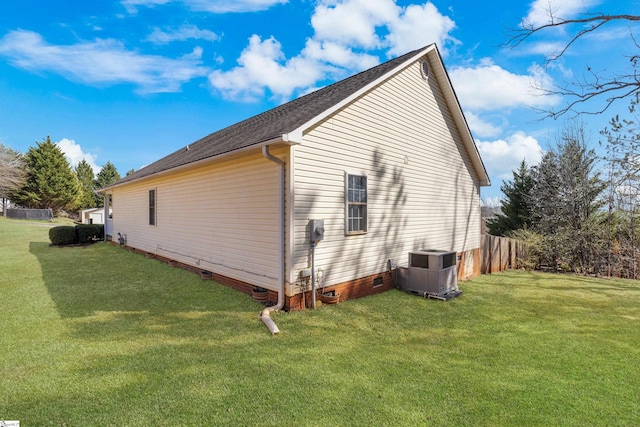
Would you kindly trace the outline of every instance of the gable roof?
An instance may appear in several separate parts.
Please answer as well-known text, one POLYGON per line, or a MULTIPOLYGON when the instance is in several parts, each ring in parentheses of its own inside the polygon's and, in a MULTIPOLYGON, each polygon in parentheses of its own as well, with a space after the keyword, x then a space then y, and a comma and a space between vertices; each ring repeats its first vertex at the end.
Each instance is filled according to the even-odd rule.
POLYGON ((450 95, 447 99, 464 141, 468 148, 482 185, 489 185, 489 179, 461 110, 436 46, 432 44, 423 48, 415 50, 308 94, 213 133, 172 153, 120 180, 105 189, 116 187, 129 182, 205 160, 236 152, 248 148, 255 148, 275 142, 301 142, 302 132, 365 92, 426 54, 437 55, 437 61, 445 75, 450 95))

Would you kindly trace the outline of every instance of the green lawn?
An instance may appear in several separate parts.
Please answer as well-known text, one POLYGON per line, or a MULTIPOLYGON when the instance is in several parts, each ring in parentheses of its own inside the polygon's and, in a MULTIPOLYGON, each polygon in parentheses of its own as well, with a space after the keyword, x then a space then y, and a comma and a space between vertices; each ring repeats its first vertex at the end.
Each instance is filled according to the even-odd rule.
POLYGON ((89 247, 61 248, 48 246, 47 227, 0 218, 0 419, 21 421, 22 426, 282 425, 497 426, 636 426, 640 425, 640 286, 639 282, 515 272, 485 276, 459 284, 465 294, 448 302, 426 300, 396 291, 310 311, 273 314, 282 334, 273 338, 257 317, 261 306, 248 296, 186 272, 102 242, 89 247))

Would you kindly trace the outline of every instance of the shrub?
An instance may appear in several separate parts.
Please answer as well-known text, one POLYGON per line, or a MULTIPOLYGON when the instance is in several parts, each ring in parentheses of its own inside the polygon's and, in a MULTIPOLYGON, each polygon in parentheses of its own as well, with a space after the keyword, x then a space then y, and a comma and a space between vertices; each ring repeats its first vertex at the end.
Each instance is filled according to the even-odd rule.
POLYGON ((77 237, 77 241, 80 243, 89 243, 94 241, 104 239, 104 225, 100 224, 79 224, 75 226, 75 230, 77 237))
POLYGON ((546 236, 540 233, 526 229, 518 229, 509 233, 509 237, 523 242, 525 246, 525 256, 518 259, 518 268, 524 268, 528 270, 538 269, 543 265, 549 265, 550 261, 550 255, 549 242, 546 236))
POLYGON ((59 226, 49 229, 49 237, 53 245, 68 245, 72 244, 77 243, 77 239, 75 227, 71 226, 59 226))

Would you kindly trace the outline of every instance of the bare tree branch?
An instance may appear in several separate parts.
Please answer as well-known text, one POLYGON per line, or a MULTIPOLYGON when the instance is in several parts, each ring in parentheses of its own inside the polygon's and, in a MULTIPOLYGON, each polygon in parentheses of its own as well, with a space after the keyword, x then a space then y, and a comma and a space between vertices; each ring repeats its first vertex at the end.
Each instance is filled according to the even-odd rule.
MULTIPOLYGON (((561 108, 557 110, 539 110, 545 117, 556 118, 566 114, 572 114, 576 115, 589 114, 597 115, 603 113, 617 101, 621 100, 640 93, 640 78, 638 70, 640 54, 633 54, 628 57, 631 69, 626 72, 617 72, 611 75, 596 72, 587 66, 586 74, 582 79, 549 89, 538 85, 536 89, 547 95, 556 95, 567 99, 567 103, 561 108), (602 106, 593 108, 590 101, 602 99, 602 106)), ((548 66, 553 62, 558 60, 580 39, 589 34, 601 29, 606 23, 623 21, 634 24, 640 22, 640 16, 627 14, 612 15, 601 13, 589 13, 577 18, 567 19, 556 16, 549 7, 547 14, 549 19, 547 23, 537 25, 529 21, 523 21, 515 33, 504 45, 512 49, 517 48, 534 36, 558 27, 579 29, 575 30, 569 41, 565 43, 560 51, 547 55, 544 66, 548 66)), ((632 30, 630 28, 630 37, 635 47, 640 49, 632 30)))
POLYGON ((523 21, 519 29, 515 30, 515 34, 504 44, 513 48, 518 46, 534 35, 550 28, 556 27, 567 26, 574 24, 592 24, 592 26, 580 31, 572 40, 569 45, 578 38, 587 33, 591 32, 596 29, 609 22, 622 20, 632 22, 640 21, 640 16, 624 14, 622 15, 608 15, 600 13, 588 14, 585 18, 567 19, 555 17, 552 12, 549 12, 550 23, 536 26, 529 21, 523 21))
POLYGON ((24 169, 24 162, 21 154, 1 144, 0 145, 0 197, 8 197, 11 192, 22 184, 26 175, 24 169))

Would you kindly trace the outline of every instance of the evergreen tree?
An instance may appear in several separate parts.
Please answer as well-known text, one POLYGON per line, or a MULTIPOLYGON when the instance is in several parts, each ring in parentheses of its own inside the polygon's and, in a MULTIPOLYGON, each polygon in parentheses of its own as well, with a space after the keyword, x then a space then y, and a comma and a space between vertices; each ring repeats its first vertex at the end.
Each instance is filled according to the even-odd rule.
POLYGON ((586 273, 592 270, 596 263, 596 252, 603 239, 602 233, 603 229, 600 223, 602 218, 597 213, 604 204, 600 197, 607 185, 600 179, 600 174, 596 167, 597 157, 595 151, 587 148, 583 125, 576 124, 565 127, 558 145, 558 149, 560 156, 560 177, 562 184, 560 191, 560 196, 562 201, 561 210, 565 223, 566 245, 570 252, 569 265, 573 271, 586 273))
POLYGON ((536 230, 546 235, 554 233, 558 223, 562 220, 559 209, 561 203, 559 190, 561 185, 558 167, 558 153, 552 149, 544 154, 539 164, 533 170, 534 185, 531 190, 532 218, 536 230))
MULTIPOLYGON (((109 161, 102 167, 100 172, 98 173, 94 182, 94 187, 96 190, 104 188, 112 184, 121 179, 121 178, 115 166, 109 161)), ((104 207, 104 199, 102 194, 95 196, 95 203, 96 207, 104 207)))
POLYGON ((587 147, 583 126, 575 123, 566 125, 557 140, 556 146, 545 154, 539 166, 535 168, 534 175, 535 184, 532 190, 533 213, 535 230, 547 237, 548 246, 544 251, 547 255, 547 263, 553 267, 557 266, 584 273, 597 270, 600 247, 603 241, 603 228, 600 223, 602 218, 597 213, 603 205, 600 197, 605 187, 596 168, 597 157, 594 151, 587 147))
POLYGON ((78 180, 61 150, 48 137, 34 147, 30 147, 25 156, 25 167, 27 178, 23 186, 12 193, 11 200, 26 207, 43 209, 50 208, 55 212, 65 209, 72 210, 77 206, 80 188, 78 180))
POLYGON ((503 236, 507 235, 511 232, 520 229, 528 229, 532 226, 531 197, 530 192, 534 184, 532 172, 523 159, 518 170, 513 172, 513 181, 504 181, 501 190, 505 197, 501 202, 501 209, 502 213, 491 219, 486 223, 490 234, 494 235, 503 236))
POLYGON ((92 168, 84 158, 76 167, 75 171, 81 187, 79 200, 78 209, 85 209, 93 207, 95 201, 95 197, 93 184, 94 180, 94 173, 92 168))
POLYGON ((131 174, 135 173, 135 169, 131 168, 133 169, 130 169, 130 170, 126 172, 126 176, 133 175, 131 174))

